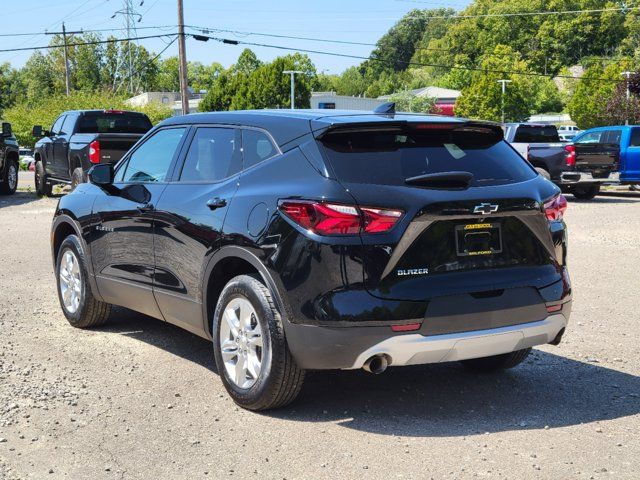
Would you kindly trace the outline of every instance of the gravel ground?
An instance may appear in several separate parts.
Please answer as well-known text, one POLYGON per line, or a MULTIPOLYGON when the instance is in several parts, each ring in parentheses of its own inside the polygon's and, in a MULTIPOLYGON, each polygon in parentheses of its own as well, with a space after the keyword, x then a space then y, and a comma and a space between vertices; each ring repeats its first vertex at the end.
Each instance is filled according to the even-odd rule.
MULTIPOLYGON (((590 202, 570 202, 567 218, 570 230, 570 267, 575 291, 573 316, 562 345, 541 347, 520 367, 504 374, 481 376, 468 373, 455 364, 393 369, 378 377, 355 371, 311 374, 298 401, 287 409, 265 414, 250 413, 233 406, 216 374, 210 343, 170 325, 127 311, 118 311, 109 325, 93 331, 74 330, 64 319, 56 297, 49 246, 49 226, 57 199, 39 199, 24 190, 12 197, 0 197, 2 261, 0 277, 0 478, 73 479, 151 478, 258 478, 262 479, 335 478, 507 478, 636 479, 640 477, 640 348, 636 297, 640 279, 640 196, 605 196, 590 202)), ((29 175, 21 175, 21 182, 30 181, 29 175)))

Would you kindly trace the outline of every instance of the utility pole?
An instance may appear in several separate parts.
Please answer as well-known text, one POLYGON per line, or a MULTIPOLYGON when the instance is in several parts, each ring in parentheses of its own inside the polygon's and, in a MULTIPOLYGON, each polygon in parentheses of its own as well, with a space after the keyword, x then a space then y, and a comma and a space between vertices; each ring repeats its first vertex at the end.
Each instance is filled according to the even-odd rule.
POLYGON ((634 74, 636 74, 636 72, 626 71, 621 73, 621 75, 626 76, 626 117, 625 125, 629 125, 629 116, 628 111, 629 113, 630 91, 630 76, 634 74))
POLYGON ((65 78, 66 96, 70 95, 70 91, 71 87, 70 82, 70 71, 68 57, 68 47, 67 34, 81 34, 84 32, 80 31, 67 32, 64 22, 62 24, 62 32, 46 32, 47 35, 62 35, 64 48, 63 49, 64 53, 65 73, 65 78))
POLYGON ((291 110, 295 109, 295 75, 298 74, 303 74, 306 72, 294 70, 287 70, 282 72, 284 73, 282 74, 289 74, 291 77, 291 110))
POLYGON ((65 77, 66 95, 69 96, 70 94, 70 77, 68 57, 67 39, 66 34, 66 30, 64 22, 62 24, 62 31, 64 46, 64 51, 65 73, 65 77))
POLYGON ((507 83, 511 83, 511 80, 501 79, 496 82, 501 83, 501 87, 502 93, 501 100, 502 122, 504 125, 505 121, 505 105, 504 101, 506 90, 506 85, 507 83))
POLYGON ((187 76, 186 45, 185 47, 184 19, 183 8, 183 0, 177 0, 178 12, 178 31, 179 39, 178 37, 179 55, 179 73, 180 87, 182 106, 182 113, 186 115, 189 111, 188 85, 187 76))

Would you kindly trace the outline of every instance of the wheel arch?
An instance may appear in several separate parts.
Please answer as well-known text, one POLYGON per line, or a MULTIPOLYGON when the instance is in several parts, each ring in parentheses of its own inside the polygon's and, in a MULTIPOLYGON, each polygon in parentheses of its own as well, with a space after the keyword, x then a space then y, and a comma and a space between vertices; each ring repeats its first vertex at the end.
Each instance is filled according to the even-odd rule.
POLYGON ((89 274, 89 282, 93 295, 98 299, 103 301, 98 289, 93 271, 93 265, 91 259, 90 251, 80 228, 72 217, 64 214, 60 214, 54 218, 51 233, 51 242, 53 267, 55 272, 57 255, 64 239, 71 235, 77 236, 85 252, 85 257, 88 260, 85 266, 89 274))
POLYGON ((220 294, 225 285, 235 276, 245 274, 257 274, 262 280, 273 295, 276 305, 283 318, 283 326, 285 330, 288 323, 288 309, 281 296, 276 280, 259 258, 247 249, 235 246, 228 246, 220 249, 211 257, 204 272, 203 291, 203 301, 202 306, 205 332, 211 337, 211 331, 213 316, 220 294))

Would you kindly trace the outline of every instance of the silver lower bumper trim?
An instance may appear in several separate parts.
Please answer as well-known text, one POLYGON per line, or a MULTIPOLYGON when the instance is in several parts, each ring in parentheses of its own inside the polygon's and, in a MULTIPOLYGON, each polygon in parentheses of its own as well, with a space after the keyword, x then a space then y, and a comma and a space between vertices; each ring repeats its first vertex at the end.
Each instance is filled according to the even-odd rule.
POLYGON ((567 320, 563 314, 552 315, 541 321, 493 329, 432 336, 424 336, 417 334, 398 335, 387 339, 369 348, 360 354, 350 369, 358 369, 362 367, 367 359, 374 355, 385 354, 390 358, 389 366, 398 366, 445 362, 484 357, 507 353, 551 342, 567 324, 567 320))
POLYGON ((619 172, 614 172, 610 173, 608 177, 604 178, 594 178, 592 174, 588 172, 563 172, 560 177, 561 183, 564 184, 589 183, 616 183, 620 181, 620 176, 619 172))

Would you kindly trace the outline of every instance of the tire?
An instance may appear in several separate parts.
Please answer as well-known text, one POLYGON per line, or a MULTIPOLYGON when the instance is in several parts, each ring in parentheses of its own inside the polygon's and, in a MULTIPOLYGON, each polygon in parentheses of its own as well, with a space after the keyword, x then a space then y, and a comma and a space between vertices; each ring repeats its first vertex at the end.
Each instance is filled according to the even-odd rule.
POLYGON ((35 184, 36 194, 40 196, 46 196, 48 197, 52 195, 52 190, 53 186, 47 182, 47 178, 45 170, 42 161, 38 160, 35 165, 35 184))
POLYGON ((632 184, 629 186, 629 190, 631 191, 640 192, 640 184, 632 184))
POLYGON ((289 350, 284 333, 281 316, 276 308, 270 290, 259 280, 249 275, 241 275, 234 278, 224 287, 216 307, 212 326, 214 354, 219 374, 228 393, 237 404, 246 409, 256 411, 279 408, 292 402, 298 395, 302 387, 306 372, 298 367, 289 350), (243 355, 243 365, 250 365, 252 360, 258 360, 258 365, 239 375, 235 367, 243 355), (221 340, 227 344, 224 355, 221 340), (240 318, 249 318, 248 322, 237 321, 240 318), (236 335, 230 325, 235 327, 236 335))
POLYGON ((600 191, 600 186, 596 184, 587 184, 585 185, 576 185, 572 187, 572 193, 575 198, 582 200, 590 200, 594 198, 600 191))
POLYGON ((535 167, 536 171, 543 177, 548 180, 552 179, 551 178, 549 172, 545 169, 541 167, 535 167))
POLYGON ((19 167, 17 162, 12 159, 9 159, 2 177, 0 180, 0 194, 5 195, 13 195, 17 188, 19 167))
POLYGON ((64 239, 57 253, 55 270, 59 301, 64 314, 71 325, 77 328, 90 328, 105 324, 109 318, 111 310, 111 305, 100 301, 94 297, 88 281, 88 273, 86 267, 86 258, 80 241, 76 235, 70 235, 64 239), (72 279, 71 286, 64 278, 72 279), (72 302, 70 298, 77 298, 77 302, 72 302), (64 294, 68 290, 73 293, 64 294), (73 262, 69 261, 72 256, 73 262))
POLYGON ((85 181, 85 177, 84 172, 82 168, 79 167, 74 169, 71 175, 71 191, 73 191, 80 183, 84 183, 85 181))
POLYGON ((464 360, 461 363, 468 369, 479 372, 491 372, 510 369, 522 363, 527 357, 531 351, 531 347, 526 349, 520 350, 505 354, 492 356, 488 357, 464 360))

